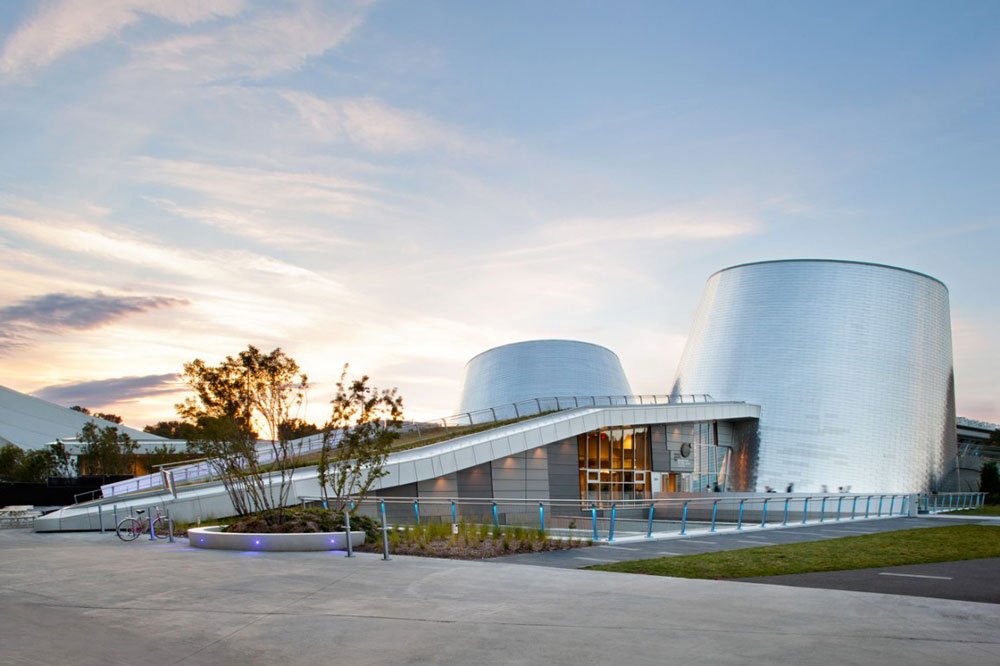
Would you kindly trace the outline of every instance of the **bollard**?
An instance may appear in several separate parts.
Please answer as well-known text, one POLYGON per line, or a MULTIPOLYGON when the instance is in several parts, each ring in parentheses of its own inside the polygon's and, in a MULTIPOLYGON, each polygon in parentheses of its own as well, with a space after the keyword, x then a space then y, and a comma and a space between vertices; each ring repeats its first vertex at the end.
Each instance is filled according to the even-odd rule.
POLYGON ((651 539, 652 535, 654 513, 654 507, 652 503, 649 509, 648 521, 648 525, 646 537, 651 539))
POLYGON ((713 500, 713 508, 711 526, 710 531, 715 533, 716 529, 716 520, 717 514, 718 500, 713 500))
POLYGON ((105 527, 104 529, 103 518, 102 507, 99 503, 97 507, 98 512, 100 531, 101 535, 105 533, 105 527))
POLYGON ((852 503, 851 520, 854 520, 855 518, 857 500, 857 496, 855 496, 852 503))
POLYGON ((881 517, 881 513, 883 504, 884 496, 880 496, 878 506, 877 513, 877 517, 881 517))
POLYGON ((804 499, 803 515, 802 520, 802 524, 806 524, 807 520, 808 510, 809 496, 804 499))
POLYGON ((742 525, 745 499, 740 500, 739 508, 737 528, 738 531, 742 529, 742 525))
POLYGON ((821 508, 819 520, 820 523, 824 522, 825 508, 826 500, 827 500, 826 496, 824 496, 821 501, 821 508))
POLYGON ((543 503, 539 501, 539 514, 540 528, 544 533, 545 527, 544 514, 544 510, 543 503))
POLYGON ((597 543, 598 539, 597 513, 596 506, 597 505, 591 504, 591 512, 593 532, 593 542, 597 543))
POLYGON ((388 531, 384 500, 380 500, 380 511, 382 523, 383 547, 383 561, 387 561, 390 559, 389 554, 388 531))
POLYGON ((682 522, 680 533, 683 536, 686 532, 686 525, 688 509, 688 501, 684 501, 683 505, 682 522))
POLYGON ((117 516, 117 506, 115 503, 113 506, 113 517, 115 529, 117 530, 118 521, 117 516))
POLYGON ((152 507, 147 507, 147 518, 149 527, 150 537, 151 542, 156 540, 155 531, 154 520, 153 516, 152 507))
POLYGON ((494 501, 492 504, 492 513, 494 525, 495 529, 499 530, 499 526, 498 513, 497 503, 494 501))
POLYGON ((838 498, 838 500, 836 517, 835 522, 839 522, 841 514, 841 509, 843 497, 842 496, 838 498))
POLYGON ((766 497, 763 501, 762 514, 761 528, 766 528, 767 508, 768 500, 766 497))
POLYGON ((451 503, 451 509, 452 523, 455 524, 457 523, 457 517, 456 504, 454 500, 452 500, 451 503))
POLYGON ((415 517, 416 524, 419 524, 420 520, 419 505, 419 500, 414 500, 413 505, 415 517))
POLYGON ((344 512, 347 553, 346 557, 353 557, 353 550, 351 540, 350 513, 351 507, 350 502, 345 508, 344 512))
POLYGON ((785 526, 787 525, 789 509, 789 505, 790 499, 786 498, 784 502, 784 506, 783 519, 782 525, 785 526))
POLYGON ((612 503, 611 511, 611 515, 609 528, 608 541, 609 543, 613 541, 614 532, 616 517, 616 504, 612 503))

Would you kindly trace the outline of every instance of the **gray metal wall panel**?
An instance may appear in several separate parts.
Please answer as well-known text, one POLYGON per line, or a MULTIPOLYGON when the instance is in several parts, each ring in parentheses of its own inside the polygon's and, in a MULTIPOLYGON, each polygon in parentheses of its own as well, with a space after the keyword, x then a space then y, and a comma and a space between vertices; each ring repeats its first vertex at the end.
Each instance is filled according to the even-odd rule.
POLYGON ((579 456, 577 438, 573 437, 550 444, 546 447, 547 451, 549 497, 556 499, 577 500, 581 498, 579 475, 579 456))
POLYGON ((796 489, 810 492, 850 485, 853 491, 912 492, 935 487, 954 451, 955 425, 949 297, 945 286, 933 278, 899 268, 852 262, 800 260, 739 265, 710 276, 672 387, 676 394, 707 393, 718 399, 744 399, 762 406, 759 434, 759 458, 752 489, 761 490, 764 485, 782 488, 794 481, 796 489))
POLYGON ((545 447, 539 447, 528 451, 492 461, 491 466, 494 498, 545 498, 549 497, 547 459, 545 447))

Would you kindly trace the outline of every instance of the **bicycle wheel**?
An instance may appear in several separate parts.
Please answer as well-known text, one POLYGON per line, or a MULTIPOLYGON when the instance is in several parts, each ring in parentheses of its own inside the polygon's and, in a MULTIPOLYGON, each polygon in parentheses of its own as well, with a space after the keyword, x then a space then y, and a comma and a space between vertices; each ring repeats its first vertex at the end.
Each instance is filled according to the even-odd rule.
POLYGON ((154 532, 156 537, 160 539, 167 539, 169 535, 167 522, 163 516, 157 516, 153 523, 154 532))
POLYGON ((117 535, 120 539, 127 542, 135 540, 143 532, 143 523, 139 520, 133 517, 126 517, 119 522, 116 529, 117 535))

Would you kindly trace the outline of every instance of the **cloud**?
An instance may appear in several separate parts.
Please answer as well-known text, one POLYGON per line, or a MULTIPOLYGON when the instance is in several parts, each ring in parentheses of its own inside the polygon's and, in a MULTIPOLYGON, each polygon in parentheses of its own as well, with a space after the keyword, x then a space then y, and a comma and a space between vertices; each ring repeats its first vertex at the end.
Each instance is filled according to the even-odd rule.
POLYGON ((346 2, 308 2, 300 4, 291 12, 262 12, 242 22, 172 37, 137 47, 134 52, 136 67, 161 74, 173 73, 204 83, 230 79, 261 79, 277 73, 296 69, 311 58, 319 56, 341 44, 363 21, 370 1, 357 0, 346 2))
POLYGON ((181 391, 183 387, 178 384, 178 375, 171 373, 140 376, 121 377, 48 386, 32 393, 37 397, 59 404, 68 405, 81 405, 91 407, 100 407, 126 401, 132 401, 148 397, 156 397, 181 391))
POLYGON ((181 25, 189 25, 221 17, 231 17, 243 12, 244 0, 102 0, 98 3, 88 0, 64 0, 44 6, 7 41, 0 56, 0 75, 15 77, 43 67, 72 52, 100 42, 119 33, 125 28, 140 21, 143 14, 181 25))
POLYGON ((318 139, 333 142, 346 140, 373 151, 383 153, 411 152, 431 147, 463 153, 476 148, 474 142, 442 124, 422 114, 392 107, 373 97, 334 99, 323 99, 305 92, 287 91, 282 93, 283 98, 292 105, 302 120, 311 128, 318 139))
POLYGON ((109 295, 99 291, 88 295, 78 295, 63 293, 53 293, 30 297, 15 304, 0 308, 0 321, 4 321, 4 328, 0 335, 0 351, 15 347, 40 334, 91 329, 122 319, 131 315, 165 307, 172 307, 187 304, 184 300, 160 296, 123 296, 109 295))

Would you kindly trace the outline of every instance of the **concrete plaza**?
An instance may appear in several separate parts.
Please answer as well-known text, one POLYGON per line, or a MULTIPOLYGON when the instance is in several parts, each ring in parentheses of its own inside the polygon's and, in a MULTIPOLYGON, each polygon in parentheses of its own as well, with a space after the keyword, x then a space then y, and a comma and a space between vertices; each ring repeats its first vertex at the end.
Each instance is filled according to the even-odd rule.
POLYGON ((37 534, 24 530, 0 530, 0 664, 323 664, 665 664, 891 664, 992 663, 1000 649, 1000 605, 735 582, 685 580, 486 562, 464 562, 398 557, 387 563, 371 553, 348 559, 337 553, 239 553, 190 549, 185 541, 120 543, 112 534, 37 534))

